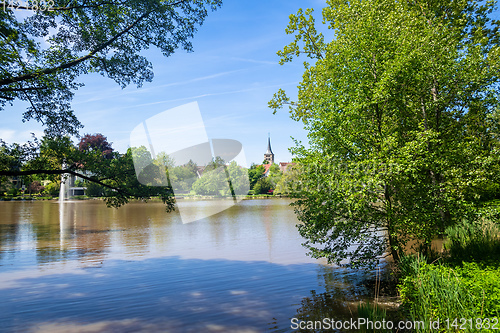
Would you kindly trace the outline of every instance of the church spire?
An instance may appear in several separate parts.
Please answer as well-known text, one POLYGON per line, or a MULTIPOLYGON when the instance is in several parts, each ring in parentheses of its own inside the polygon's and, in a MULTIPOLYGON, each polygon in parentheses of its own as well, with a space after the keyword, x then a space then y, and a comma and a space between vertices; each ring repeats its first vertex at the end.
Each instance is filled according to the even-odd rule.
POLYGON ((268 133, 268 145, 266 154, 273 154, 271 147, 270 140, 270 133, 268 133))
POLYGON ((270 133, 268 133, 268 144, 267 151, 264 155, 265 160, 272 164, 274 163, 274 153, 272 151, 270 141, 270 133))

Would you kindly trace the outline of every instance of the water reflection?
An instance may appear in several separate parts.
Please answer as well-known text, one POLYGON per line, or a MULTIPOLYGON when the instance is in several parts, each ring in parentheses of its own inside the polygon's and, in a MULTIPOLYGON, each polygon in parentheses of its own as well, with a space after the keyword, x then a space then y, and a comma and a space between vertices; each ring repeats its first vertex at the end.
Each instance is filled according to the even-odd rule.
MULTIPOLYGON (((108 209, 100 201, 67 202, 62 205, 52 202, 0 202, 0 299, 0 326, 6 331, 69 332, 118 332, 129 331, 162 332, 261 332, 267 330, 278 332, 290 332, 290 319, 295 316, 306 316, 315 311, 320 314, 330 308, 337 315, 349 315, 349 301, 360 299, 365 291, 361 275, 327 266, 306 256, 295 226, 297 222, 287 200, 253 200, 244 202, 225 211, 194 223, 184 224, 176 213, 167 214, 163 205, 154 203, 133 203, 118 209, 108 209)), ((203 209, 204 203, 186 201, 178 203, 184 208, 203 209)))

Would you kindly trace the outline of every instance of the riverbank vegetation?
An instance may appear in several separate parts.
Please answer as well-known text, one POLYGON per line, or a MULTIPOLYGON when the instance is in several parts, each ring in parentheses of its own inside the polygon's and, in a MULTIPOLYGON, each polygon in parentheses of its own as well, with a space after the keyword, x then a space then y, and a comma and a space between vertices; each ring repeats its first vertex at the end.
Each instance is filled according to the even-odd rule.
POLYGON ((492 2, 463 1, 450 3, 402 2, 387 0, 364 2, 329 1, 322 17, 335 34, 335 39, 327 42, 315 25, 312 10, 301 11, 292 16, 286 32, 295 36, 295 40, 278 53, 283 64, 302 54, 309 58, 299 88, 297 101, 291 101, 282 89, 277 92, 269 105, 275 110, 287 105, 293 118, 303 122, 309 138, 309 147, 301 145, 292 148, 296 161, 303 166, 299 177, 303 187, 296 207, 301 225, 299 229, 312 256, 327 258, 329 262, 338 263, 348 259, 353 267, 371 266, 387 252, 398 262, 408 243, 419 239, 421 250, 428 255, 433 238, 465 219, 475 222, 479 219, 478 209, 487 196, 498 196, 500 143, 499 100, 498 96, 500 47, 497 32, 499 23, 489 16, 496 5, 492 2))
POLYGON ((494 330, 499 325, 500 313, 500 231, 498 224, 488 221, 476 225, 466 221, 459 225, 448 229, 445 250, 442 255, 435 259, 427 258, 418 254, 403 257, 399 266, 400 270, 400 282, 398 289, 401 296, 402 308, 403 313, 413 320, 424 322, 427 329, 421 331, 429 331, 430 322, 439 322, 439 326, 442 330, 453 331, 464 330, 470 332, 494 330))
POLYGON ((296 179, 301 185, 299 199, 294 204, 300 224, 299 230, 312 257, 325 258, 330 262, 355 268, 374 268, 383 257, 390 255, 401 272, 400 290, 406 315, 424 320, 498 317, 499 298, 498 259, 498 214, 491 209, 485 209, 485 203, 500 196, 500 95, 500 56, 499 21, 494 19, 495 1, 465 1, 443 2, 379 0, 356 2, 332 0, 323 11, 324 27, 317 27, 312 9, 302 10, 291 16, 286 32, 294 36, 294 41, 278 52, 282 65, 302 56, 308 57, 296 100, 291 99, 280 89, 268 105, 275 111, 287 106, 293 119, 303 122, 309 138, 309 146, 299 144, 291 150, 301 167, 296 179), (433 240, 447 238, 445 251, 436 255, 432 247, 433 240), (332 29, 335 37, 326 41, 322 30, 332 29), (407 255, 418 252, 416 259, 407 255))

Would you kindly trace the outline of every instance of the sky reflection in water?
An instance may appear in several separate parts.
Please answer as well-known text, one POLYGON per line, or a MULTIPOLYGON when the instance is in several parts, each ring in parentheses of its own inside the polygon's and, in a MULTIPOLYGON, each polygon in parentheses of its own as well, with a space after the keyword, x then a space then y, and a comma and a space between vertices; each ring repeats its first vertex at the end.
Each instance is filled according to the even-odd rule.
MULTIPOLYGON (((290 317, 325 302, 324 294, 335 301, 328 306, 336 308, 332 316, 350 317, 349 309, 343 301, 348 294, 354 300, 366 292, 360 282, 363 275, 329 267, 306 256, 295 226, 297 222, 288 200, 248 200, 212 217, 184 225, 176 213, 167 214, 160 203, 133 203, 118 209, 108 209, 99 201, 90 201, 60 204, 52 202, 0 202, 0 299, 0 326, 4 331, 63 332, 158 332, 261 332, 267 330, 278 332, 290 331, 290 317)), ((185 209, 203 209, 207 202, 184 201, 179 203, 185 209)))

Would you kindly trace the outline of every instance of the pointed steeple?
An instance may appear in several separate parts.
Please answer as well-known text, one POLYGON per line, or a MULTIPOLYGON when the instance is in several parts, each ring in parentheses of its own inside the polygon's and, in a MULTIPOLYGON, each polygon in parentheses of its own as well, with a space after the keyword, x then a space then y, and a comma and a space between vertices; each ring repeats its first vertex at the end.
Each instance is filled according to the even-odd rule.
POLYGON ((268 145, 266 154, 273 154, 271 147, 270 140, 270 133, 268 133, 268 145))
POLYGON ((267 151, 264 155, 264 159, 270 163, 271 164, 275 163, 274 162, 274 153, 272 151, 270 141, 270 135, 268 132, 268 144, 267 151))

